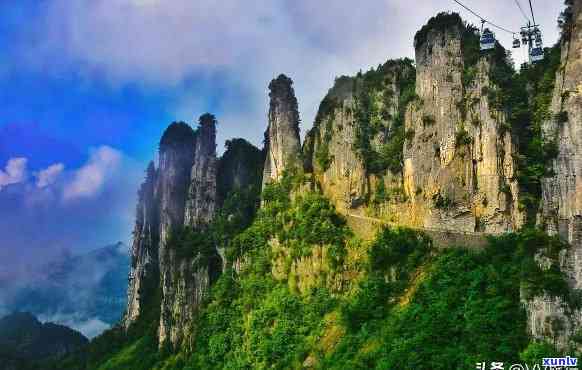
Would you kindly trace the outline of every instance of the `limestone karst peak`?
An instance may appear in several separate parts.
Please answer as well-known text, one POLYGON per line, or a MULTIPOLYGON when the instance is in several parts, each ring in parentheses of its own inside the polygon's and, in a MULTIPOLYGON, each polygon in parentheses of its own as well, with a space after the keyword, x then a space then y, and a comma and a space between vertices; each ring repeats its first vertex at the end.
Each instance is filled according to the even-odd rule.
POLYGON ((160 148, 180 144, 189 143, 193 143, 195 136, 195 131, 186 123, 182 121, 179 121, 171 123, 164 132, 160 141, 160 148))
POLYGON ((199 118, 198 122, 200 127, 209 127, 216 126, 217 122, 216 118, 213 114, 209 113, 202 114, 199 118))
POLYGON ((429 21, 415 34, 414 41, 414 46, 417 47, 423 46, 428 39, 428 33, 434 32, 443 33, 449 31, 459 32, 466 27, 466 24, 458 13, 442 12, 429 19, 429 21))
POLYGON ((268 126, 265 136, 265 147, 267 156, 264 169, 263 182, 265 184, 269 182, 278 180, 286 169, 299 165, 301 152, 299 132, 299 125, 300 121, 297 101, 293 87, 293 82, 287 75, 282 74, 270 82, 269 86, 270 94, 269 92, 270 101, 268 117, 268 126))

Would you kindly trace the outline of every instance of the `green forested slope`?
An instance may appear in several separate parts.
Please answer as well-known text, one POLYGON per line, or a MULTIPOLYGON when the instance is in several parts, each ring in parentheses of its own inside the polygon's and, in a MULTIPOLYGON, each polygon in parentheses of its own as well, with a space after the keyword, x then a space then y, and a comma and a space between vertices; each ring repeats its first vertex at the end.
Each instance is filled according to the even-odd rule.
POLYGON ((384 230, 372 243, 364 243, 354 237, 326 199, 314 192, 292 192, 302 176, 288 176, 279 184, 271 186, 263 193, 264 205, 251 225, 242 231, 234 226, 228 247, 229 260, 243 267, 238 274, 233 268, 224 272, 213 287, 197 321, 195 337, 178 348, 158 348, 155 333, 157 314, 153 303, 150 317, 144 318, 126 336, 119 330, 110 331, 94 341, 88 356, 68 359, 68 364, 59 363, 59 368, 124 369, 222 369, 301 368, 460 369, 474 366, 475 362, 494 359, 509 362, 534 356, 544 344, 532 344, 526 333, 526 315, 520 303, 520 287, 524 295, 544 292, 568 297, 569 291, 557 267, 542 272, 533 258, 536 252, 554 256, 566 245, 534 229, 490 239, 488 248, 479 254, 462 249, 436 250, 428 237, 418 232, 404 229, 384 230), (323 266, 315 276, 292 268, 294 261, 309 258, 323 244, 329 252, 319 255, 323 266), (280 241, 278 245, 269 242, 274 236, 280 241), (283 266, 281 272, 273 274, 277 266, 283 266))

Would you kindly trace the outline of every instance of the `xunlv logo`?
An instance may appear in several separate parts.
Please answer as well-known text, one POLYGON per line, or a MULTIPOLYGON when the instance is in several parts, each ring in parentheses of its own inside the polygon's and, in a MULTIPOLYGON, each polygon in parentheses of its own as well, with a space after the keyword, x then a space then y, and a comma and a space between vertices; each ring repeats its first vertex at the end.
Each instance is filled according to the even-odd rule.
POLYGON ((577 366, 577 358, 573 358, 569 356, 565 357, 547 358, 543 358, 543 366, 566 366, 568 367, 573 366, 577 366))

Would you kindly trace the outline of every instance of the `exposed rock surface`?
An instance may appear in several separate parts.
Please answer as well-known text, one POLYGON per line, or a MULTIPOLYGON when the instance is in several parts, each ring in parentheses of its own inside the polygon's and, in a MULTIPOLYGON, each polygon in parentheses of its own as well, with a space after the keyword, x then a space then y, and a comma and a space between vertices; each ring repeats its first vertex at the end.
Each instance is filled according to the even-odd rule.
POLYGON ((489 233, 499 233, 516 229, 521 225, 522 219, 517 208, 518 188, 514 175, 515 165, 512 157, 515 153, 510 134, 503 127, 506 120, 505 114, 492 108, 485 91, 495 89, 489 77, 491 65, 489 58, 481 58, 475 67, 476 73, 473 82, 463 81, 464 62, 463 32, 462 25, 440 29, 429 29, 424 42, 416 45, 417 77, 416 93, 420 99, 409 106, 406 117, 407 139, 404 148, 404 189, 411 202, 408 224, 421 227, 464 231, 481 231, 489 233))
MULTIPOLYGON (((557 234, 563 239, 570 243, 571 247, 560 256, 560 267, 568 277, 571 288, 579 291, 582 287, 582 2, 574 1, 572 7, 572 19, 569 38, 564 39, 561 46, 561 65, 557 72, 551 108, 551 118, 543 124, 544 141, 557 143, 559 153, 552 163, 553 176, 542 180, 542 202, 541 223, 550 234, 557 234)), ((563 347, 568 344, 569 339, 582 324, 582 311, 570 309, 562 300, 537 297, 527 306, 530 319, 530 330, 535 337, 552 337, 563 347), (549 333, 546 327, 538 323, 561 322, 564 329, 557 333, 549 333)))
POLYGON ((136 219, 133 234, 133 240, 131 250, 131 269, 129 278, 128 297, 127 307, 123 321, 123 325, 127 329, 131 323, 137 319, 142 312, 143 306, 144 292, 149 290, 156 286, 159 278, 158 253, 158 225, 157 204, 155 196, 155 188, 157 180, 157 173, 153 162, 150 162, 146 174, 146 178, 138 193, 138 203, 136 209, 136 219))
MULTIPOLYGON (((280 180, 285 170, 302 167, 311 173, 322 191, 348 219, 377 224, 393 224, 428 230, 446 246, 452 240, 475 245, 482 243, 482 234, 498 234, 519 229, 525 222, 524 212, 520 210, 515 158, 518 154, 506 113, 490 96, 501 91, 495 83, 495 71, 499 58, 479 54, 475 37, 456 15, 446 15, 448 24, 430 23, 422 29, 415 45, 416 70, 410 62, 383 65, 376 81, 366 81, 366 77, 339 78, 322 103, 314 127, 308 134, 302 150, 299 137, 299 115, 291 79, 282 74, 270 83, 270 106, 263 154, 244 141, 231 141, 222 160, 216 159, 216 132, 214 116, 202 116, 197 132, 182 123, 172 124, 161 139, 158 171, 152 167, 140 192, 132 258, 133 262, 126 327, 141 315, 143 289, 158 277, 161 291, 160 343, 167 342, 176 345, 189 338, 196 311, 220 266, 218 258, 204 258, 200 252, 185 256, 168 242, 171 235, 180 231, 205 229, 230 191, 280 180), (404 83, 415 73, 414 93, 404 83), (471 42, 475 58, 469 63, 467 42, 471 42), (451 238, 442 233, 455 233, 467 237, 451 238)), ((573 248, 562 254, 560 263, 568 275, 574 288, 582 288, 582 189, 577 179, 582 175, 582 142, 582 83, 580 4, 575 4, 574 11, 576 21, 570 42, 565 42, 552 108, 554 116, 568 115, 568 122, 548 121, 543 127, 545 138, 558 141, 560 152, 553 164, 555 176, 544 180, 541 219, 550 233, 558 233, 573 244, 573 248)), ((526 301, 532 334, 537 337, 553 336, 562 346, 582 323, 582 314, 567 307, 561 300, 543 296, 526 301)), ((329 251, 323 246, 316 249, 313 258, 302 258, 287 265, 289 252, 274 238, 270 247, 281 257, 271 270, 275 277, 291 276, 297 281, 291 287, 301 292, 309 291, 319 279, 326 279, 327 266, 322 262, 329 251)), ((235 262, 237 271, 245 260, 235 262)), ((330 286, 336 281, 330 276, 330 286)))
POLYGON ((189 192, 186 208, 185 225, 196 227, 208 224, 214 216, 217 196, 216 181, 217 162, 216 153, 216 120, 211 114, 205 114, 200 119, 200 126, 196 133, 196 140, 194 156, 195 160, 191 170, 189 192))
POLYGON ((268 126, 265 136, 265 144, 266 156, 263 177, 263 184, 279 180, 286 169, 296 166, 300 166, 300 156, 301 150, 299 132, 299 115, 297 105, 297 100, 292 86, 293 82, 290 78, 282 74, 272 81, 269 85, 270 106, 268 116, 268 126))
POLYGON ((144 301, 151 300, 161 291, 159 334, 160 344, 168 341, 175 346, 187 336, 196 310, 209 286, 211 274, 216 267, 198 263, 200 256, 196 253, 185 257, 175 250, 176 246, 171 243, 171 236, 180 234, 184 229, 202 229, 211 221, 215 213, 217 198, 216 173, 217 168, 216 147, 216 122, 212 114, 201 115, 199 128, 195 131, 184 122, 173 123, 165 131, 160 142, 159 163, 157 171, 150 163, 145 181, 140 190, 132 250, 132 265, 128 293, 129 300, 124 321, 126 329, 143 314, 144 301))
POLYGON ((384 182, 389 191, 394 188, 401 189, 401 171, 389 168, 385 168, 380 171, 370 169, 374 164, 367 163, 363 151, 373 152, 375 156, 386 159, 386 148, 391 148, 396 158, 391 161, 399 163, 402 152, 399 140, 402 123, 400 115, 406 104, 402 99, 406 89, 413 87, 414 75, 414 68, 411 61, 401 60, 391 61, 370 72, 372 76, 362 75, 337 78, 333 87, 322 101, 314 127, 308 134, 304 146, 304 155, 312 160, 305 167, 312 169, 325 195, 330 198, 339 210, 346 213, 360 213, 364 205, 373 198, 379 182, 384 182), (369 80, 382 80, 369 88, 369 80), (367 127, 361 126, 364 115, 367 127), (362 148, 362 142, 368 142, 367 147, 362 148), (411 81, 410 87, 402 81, 411 81), (367 102, 362 102, 364 95, 367 102), (368 113, 362 113, 365 108, 368 113))
POLYGON ((162 294, 161 303, 159 335, 160 343, 168 342, 175 346, 188 336, 196 310, 209 286, 209 267, 195 262, 201 257, 195 253, 193 258, 180 256, 178 251, 174 250, 175 246, 168 244, 170 233, 177 233, 186 228, 200 229, 206 226, 214 216, 216 201, 216 121, 213 115, 207 114, 200 117, 200 124, 196 132, 183 129, 182 139, 170 141, 164 145, 164 137, 160 146, 160 206, 162 211, 160 221, 160 281, 162 294))
POLYGON ((443 27, 429 23, 422 31, 424 35, 416 47, 416 95, 407 106, 402 106, 406 100, 405 81, 408 73, 414 73, 413 67, 403 63, 387 64, 379 67, 382 83, 370 89, 371 102, 365 117, 368 127, 380 127, 372 137, 368 137, 370 150, 379 152, 378 157, 400 155, 390 145, 398 145, 398 141, 393 139, 401 110, 405 110, 402 155, 402 170, 388 166, 386 170, 372 172, 358 148, 358 130, 362 130, 357 111, 362 109, 361 93, 362 77, 340 77, 322 103, 314 129, 308 133, 304 147, 304 155, 310 159, 305 166, 312 169, 323 191, 342 213, 363 215, 373 213, 389 222, 418 228, 472 232, 500 233, 517 229, 524 223, 523 215, 518 208, 518 188, 513 157, 517 152, 506 123, 506 114, 493 108, 487 92, 497 88, 490 79, 493 66, 491 57, 482 57, 474 66, 465 66, 465 27, 459 17, 457 22, 443 27), (469 82, 463 75, 469 67, 474 77, 469 82), (329 153, 322 156, 322 147, 329 153))
POLYGON ((194 163, 194 156, 196 144, 196 133, 185 123, 174 123, 167 128, 160 142, 159 159, 159 172, 157 190, 159 201, 160 215, 159 219, 160 227, 160 260, 164 252, 164 245, 171 231, 180 228, 184 225, 185 217, 186 203, 191 182, 191 174, 194 163))
MULTIPOLYGON (((183 230, 187 198, 191 181, 190 176, 193 165, 196 140, 195 132, 185 123, 174 123, 168 127, 163 136, 160 143, 159 162, 159 174, 157 188, 159 199, 160 216, 159 221, 159 233, 160 237, 159 250, 159 261, 161 296, 161 304, 159 334, 160 344, 168 340, 173 343, 176 327, 173 323, 182 324, 173 320, 175 314, 173 307, 177 300, 177 296, 180 292, 175 283, 180 268, 177 264, 175 252, 168 243, 171 234, 183 230)), ((179 302, 183 305, 187 302, 179 302)))
MULTIPOLYGON (((558 234, 574 246, 578 246, 581 250, 573 252, 570 258, 574 258, 578 261, 582 261, 582 11, 582 4, 577 2, 573 5, 574 17, 571 39, 565 40, 562 46, 561 67, 557 73, 553 98, 551 108, 551 119, 545 122, 543 129, 545 141, 555 141, 558 146, 558 155, 552 164, 554 176, 544 179, 543 184, 543 221, 549 233, 558 234), (565 122, 561 122, 560 115, 565 115, 565 122)), ((582 263, 572 263, 578 271, 570 271, 572 280, 578 289, 582 288, 582 263)))
POLYGON ((306 167, 313 170, 324 194, 331 200, 339 210, 346 210, 363 203, 369 191, 369 181, 363 161, 355 149, 357 124, 355 116, 356 104, 355 79, 343 77, 336 80, 334 87, 330 90, 322 103, 314 128, 307 133, 303 149, 305 156, 309 160, 306 167), (321 161, 320 157, 323 150, 328 151, 329 162, 326 167, 321 161), (327 112, 323 105, 327 103, 333 107, 327 112))

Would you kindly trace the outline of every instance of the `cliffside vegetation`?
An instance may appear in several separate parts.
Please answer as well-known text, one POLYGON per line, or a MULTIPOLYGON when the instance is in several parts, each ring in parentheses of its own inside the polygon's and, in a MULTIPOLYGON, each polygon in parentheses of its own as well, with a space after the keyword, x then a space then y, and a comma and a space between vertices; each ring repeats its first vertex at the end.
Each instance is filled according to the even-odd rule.
POLYGON ((356 97, 356 110, 355 115, 357 126, 355 148, 360 155, 369 173, 380 173, 388 169, 394 173, 400 173, 402 168, 402 149, 404 142, 404 114, 408 103, 416 98, 415 89, 415 72, 413 61, 409 59, 401 59, 397 60, 391 60, 382 65, 363 74, 358 74, 357 79, 359 79, 356 97), (384 134, 377 147, 373 143, 375 138, 380 133, 384 134))
POLYGON ((404 129, 404 114, 408 103, 416 98, 415 89, 415 70, 413 61, 407 58, 402 59, 390 60, 379 66, 364 73, 360 72, 354 77, 342 76, 336 79, 335 83, 321 103, 313 126, 321 128, 316 132, 326 132, 322 137, 315 137, 318 142, 318 149, 315 153, 316 163, 325 170, 333 159, 329 154, 328 144, 331 139, 333 126, 331 124, 337 109, 344 107, 347 114, 352 116, 355 122, 355 134, 354 147, 369 173, 380 173, 389 170, 394 173, 400 173, 402 168, 402 148, 405 136, 404 129))
POLYGON ((158 351, 155 338, 156 302, 148 310, 151 316, 144 317, 125 335, 118 329, 111 330, 95 340, 84 358, 89 369, 207 369, 320 368, 438 369, 467 368, 484 359, 514 362, 532 357, 538 345, 530 341, 526 333, 526 315, 518 299, 522 288, 534 295, 543 292, 568 298, 570 293, 560 272, 556 266, 542 271, 534 259, 535 254, 554 256, 565 246, 556 239, 534 230, 490 239, 488 247, 479 253, 462 249, 436 250, 429 237, 419 232, 406 229, 385 229, 369 244, 355 238, 327 200, 317 193, 297 192, 297 184, 302 182, 302 175, 284 177, 280 183, 269 185, 263 194, 264 205, 252 222, 230 233, 226 246, 229 266, 213 286, 198 317, 192 346, 158 351), (290 267, 302 259, 313 257, 314 251, 321 246, 330 247, 325 263, 329 268, 320 276, 302 275, 290 267), (310 288, 303 291, 297 288, 300 279, 315 279, 310 288), (282 258, 285 268, 283 277, 274 273, 282 258))
POLYGON ((520 155, 517 160, 518 166, 518 181, 521 189, 520 202, 528 215, 528 223, 535 223, 535 215, 538 210, 541 197, 541 181, 543 177, 551 175, 551 160, 557 156, 557 143, 550 138, 542 138, 542 123, 546 120, 555 119, 550 112, 550 107, 554 88, 556 73, 560 65, 560 45, 545 49, 546 57, 543 62, 522 68, 519 74, 512 79, 512 94, 510 114, 511 131, 518 143, 520 151, 520 155))
POLYGON ((264 153, 244 139, 236 138, 231 140, 227 140, 225 144, 225 151, 218 164, 217 171, 217 192, 220 200, 223 202, 231 191, 249 186, 253 188, 255 192, 259 192, 264 161, 264 153))
POLYGON ((194 141, 195 135, 195 131, 186 123, 181 121, 172 123, 164 132, 160 141, 160 146, 175 145, 185 143, 190 143, 194 141))
POLYGON ((573 12, 572 7, 574 3, 574 0, 565 0, 564 3, 566 6, 566 8, 560 15, 558 22, 561 32, 561 40, 569 40, 571 33, 571 28, 573 24, 573 12))

